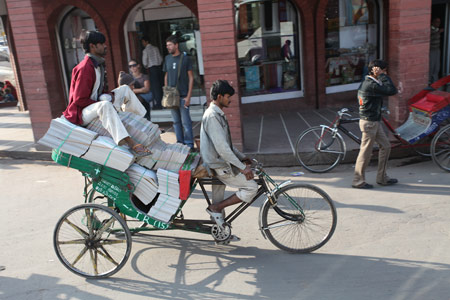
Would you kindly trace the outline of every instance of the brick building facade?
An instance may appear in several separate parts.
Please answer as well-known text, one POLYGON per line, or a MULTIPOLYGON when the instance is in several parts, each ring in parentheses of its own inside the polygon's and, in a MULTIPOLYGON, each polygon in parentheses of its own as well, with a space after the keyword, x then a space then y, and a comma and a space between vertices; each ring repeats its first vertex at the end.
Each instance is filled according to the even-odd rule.
MULTIPOLYGON (((237 91, 237 99, 227 111, 234 143, 239 147, 243 146, 242 126, 245 115, 253 113, 266 113, 276 111, 332 107, 354 102, 356 91, 355 85, 361 76, 361 70, 342 64, 343 59, 356 58, 362 60, 364 50, 374 56, 385 58, 390 63, 389 73, 396 82, 402 81, 405 92, 389 99, 392 122, 399 124, 407 118, 406 102, 413 95, 428 84, 428 74, 430 23, 432 8, 432 0, 379 0, 363 1, 341 0, 275 0, 270 4, 225 0, 105 0, 90 1, 86 0, 6 0, 8 31, 19 85, 20 101, 29 110, 35 139, 39 139, 46 131, 52 118, 58 117, 67 105, 67 80, 64 76, 64 43, 61 39, 61 21, 70 8, 79 8, 91 18, 98 29, 106 35, 109 52, 106 58, 107 74, 117 74, 121 70, 126 70, 128 60, 137 46, 132 40, 136 33, 126 28, 135 26, 140 15, 153 13, 151 8, 146 9, 144 5, 172 6, 178 10, 186 9, 197 22, 196 26, 201 36, 202 85, 203 95, 207 95, 212 82, 219 78, 230 80, 237 91), (253 49, 247 47, 246 55, 253 50, 264 55, 277 63, 260 62, 258 67, 243 59, 240 50, 247 41, 259 39, 264 41, 253 49), (274 40, 281 45, 288 38, 292 40, 295 64, 285 63, 278 56, 279 50, 269 47, 274 40), (364 45, 359 48, 351 45, 344 49, 342 45, 355 28, 366 28, 364 45), (248 35, 260 34, 254 29, 256 21, 264 25, 267 32, 252 40, 248 35), (255 73, 258 92, 250 95, 250 79, 255 73), (289 38, 278 33, 288 27, 289 38), (346 88, 331 85, 343 80, 346 88), (280 76, 270 79, 271 72, 278 72, 280 76), (375 46, 369 45, 370 39, 376 39, 375 46), (278 35, 273 39, 273 33, 277 27, 278 35), (333 47, 337 38, 341 46, 333 47), (345 9, 351 11, 345 20, 345 9), (285 83, 289 80, 294 80, 290 87, 285 83), (258 97, 266 100, 259 103, 258 97), (356 7, 361 1, 361 8, 356 7)), ((109 88, 116 87, 116 75, 108 76, 109 88)), ((153 23, 141 23, 150 28, 153 23)), ((178 18, 167 15, 168 20, 178 18)))

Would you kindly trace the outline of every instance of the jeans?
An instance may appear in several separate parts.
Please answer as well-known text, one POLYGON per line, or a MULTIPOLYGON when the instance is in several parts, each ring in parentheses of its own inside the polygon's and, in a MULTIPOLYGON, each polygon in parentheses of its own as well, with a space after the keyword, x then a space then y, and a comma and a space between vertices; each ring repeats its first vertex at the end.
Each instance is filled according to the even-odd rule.
POLYGON ((149 92, 144 94, 145 93, 136 94, 139 96, 143 98, 147 103, 151 103, 152 102, 154 98, 152 92, 149 92))
POLYGON ((189 106, 188 108, 184 108, 185 100, 180 98, 180 107, 177 109, 171 109, 171 112, 173 120, 173 125, 178 143, 184 144, 189 146, 189 147, 193 148, 193 136, 192 123, 189 111, 189 106))
POLYGON ((154 100, 156 107, 160 108, 163 94, 162 87, 164 81, 163 80, 163 74, 161 65, 157 66, 153 66, 149 68, 150 86, 151 92, 152 92, 154 96, 154 100))

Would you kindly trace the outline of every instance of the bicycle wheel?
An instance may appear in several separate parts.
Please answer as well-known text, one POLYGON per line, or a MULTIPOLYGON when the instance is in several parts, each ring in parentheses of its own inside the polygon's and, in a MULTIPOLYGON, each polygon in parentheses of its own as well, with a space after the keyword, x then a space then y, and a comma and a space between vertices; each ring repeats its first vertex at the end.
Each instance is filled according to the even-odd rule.
POLYGON ((124 220, 113 210, 107 207, 97 204, 84 204, 75 207, 67 211, 60 219, 55 227, 53 240, 54 244, 54 248, 59 259, 64 266, 74 273, 81 276, 89 278, 104 278, 113 275, 122 268, 130 256, 131 246, 131 234, 124 220))
POLYGON ((289 184, 278 191, 274 194, 277 203, 277 207, 285 214, 289 216, 296 216, 296 221, 286 219, 276 212, 268 200, 262 210, 262 224, 264 232, 269 240, 278 248, 289 252, 300 253, 308 253, 318 249, 327 243, 333 234, 336 226, 337 218, 336 210, 332 201, 324 191, 314 186, 305 184, 289 184))
POLYGON ((329 171, 339 164, 339 163, 343 158, 345 153, 344 142, 342 138, 338 135, 334 135, 331 128, 318 126, 316 127, 311 127, 302 133, 297 140, 296 145, 296 151, 295 155, 300 164, 309 171, 317 173, 321 173, 329 171))
POLYGON ((431 153, 433 161, 442 169, 450 173, 450 124, 442 128, 438 132, 433 139, 431 146, 431 153))

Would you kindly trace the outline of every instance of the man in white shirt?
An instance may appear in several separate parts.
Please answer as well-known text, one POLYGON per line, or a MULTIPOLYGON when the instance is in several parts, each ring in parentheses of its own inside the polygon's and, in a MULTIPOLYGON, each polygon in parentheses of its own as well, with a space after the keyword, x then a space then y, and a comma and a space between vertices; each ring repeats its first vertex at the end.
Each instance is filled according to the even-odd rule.
POLYGON ((163 92, 162 91, 162 81, 163 83, 162 74, 162 57, 158 48, 150 44, 150 40, 148 36, 144 36, 141 40, 142 46, 144 47, 142 59, 143 66, 148 69, 150 80, 150 89, 154 96, 155 103, 154 108, 158 109, 162 108, 161 104, 163 92))

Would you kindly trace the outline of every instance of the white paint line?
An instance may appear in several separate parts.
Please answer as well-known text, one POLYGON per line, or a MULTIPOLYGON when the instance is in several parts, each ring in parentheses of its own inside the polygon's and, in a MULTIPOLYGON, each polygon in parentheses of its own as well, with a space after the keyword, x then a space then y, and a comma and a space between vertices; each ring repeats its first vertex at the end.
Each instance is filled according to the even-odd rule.
POLYGON ((262 140, 263 124, 264 116, 263 114, 261 117, 260 127, 260 131, 258 145, 257 153, 260 153, 260 149, 262 140))
POLYGON ((280 117, 282 122, 287 136, 293 153, 295 156, 295 150, 290 137, 284 120, 281 113, 280 112, 280 117))
POLYGON ((331 121, 315 110, 313 110, 313 112, 323 119, 327 121, 327 123, 328 121, 330 125, 332 122, 333 121, 331 121))
POLYGON ((297 114, 300 118, 308 127, 308 128, 312 127, 311 124, 308 123, 302 115, 301 115, 298 111, 297 114))

